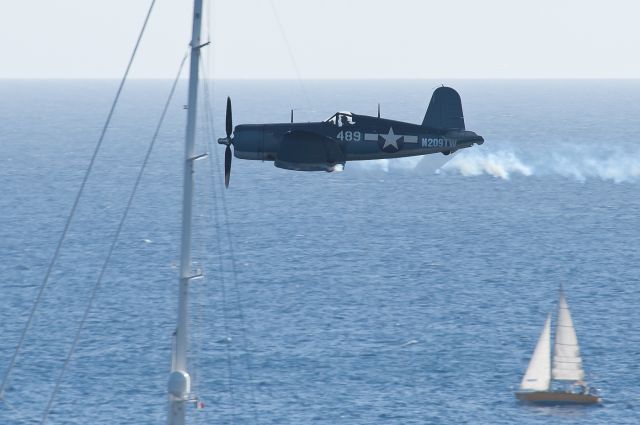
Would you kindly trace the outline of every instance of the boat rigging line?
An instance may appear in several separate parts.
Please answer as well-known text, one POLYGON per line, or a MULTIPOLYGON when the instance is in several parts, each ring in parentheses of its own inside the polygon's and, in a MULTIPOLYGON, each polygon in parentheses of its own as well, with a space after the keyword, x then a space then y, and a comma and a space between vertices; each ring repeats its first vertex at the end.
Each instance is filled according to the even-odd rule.
MULTIPOLYGON (((227 311, 225 307, 226 303, 226 286, 224 270, 224 263, 222 257, 222 249, 219 237, 214 237, 219 255, 220 262, 217 271, 217 277, 221 285, 222 299, 222 306, 221 311, 223 315, 222 322, 225 339, 224 347, 227 369, 228 391, 231 405, 233 409, 231 420, 231 424, 235 424, 238 413, 237 408, 237 401, 234 389, 233 378, 233 371, 230 347, 230 338, 229 321, 227 311)), ((209 182, 213 180, 213 206, 205 205, 204 210, 209 215, 205 218, 208 222, 206 228, 209 228, 208 223, 215 221, 214 229, 216 234, 220 234, 220 228, 218 215, 216 214, 217 208, 215 190, 215 179, 209 174, 209 178, 204 178, 204 194, 210 194, 209 182), (215 220, 212 220, 211 215, 215 216, 215 220)), ((192 388, 196 388, 196 395, 198 391, 196 387, 198 383, 198 371, 200 364, 200 341, 195 338, 195 333, 192 337, 194 348, 192 367, 193 371, 192 384, 192 388)), ((205 24, 207 31, 207 43, 211 43, 211 21, 210 16, 212 12, 213 2, 205 0, 202 8, 208 12, 203 13, 205 24)), ((204 257, 208 251, 205 242, 203 238, 199 238, 199 248, 202 256, 204 257)), ((213 131, 210 127, 210 123, 205 117, 204 121, 205 133, 204 138, 208 137, 213 131)), ((202 60, 200 63, 200 68, 205 80, 207 77, 206 68, 202 60)), ((214 264, 213 255, 210 255, 208 260, 203 262, 205 264, 214 264)), ((196 309, 193 319, 196 323, 199 316, 196 309)), ((203 277, 207 280, 207 275, 206 270, 203 270, 203 277)), ((205 86, 206 96, 209 96, 208 90, 208 86, 205 86)), ((207 60, 211 60, 211 54, 206 54, 207 60)), ((209 197, 205 196, 203 200, 207 201, 209 197)), ((198 293, 193 294, 197 297, 198 293)), ((200 303, 195 304, 199 307, 200 303)), ((205 144, 205 150, 208 149, 205 144)))
POLYGON ((107 255, 101 268, 96 281, 91 291, 90 296, 68 353, 50 396, 42 418, 41 424, 45 424, 59 388, 78 343, 81 333, 84 328, 85 323, 90 313, 96 296, 101 285, 104 274, 110 262, 111 257, 117 244, 121 232, 138 189, 161 128, 175 92, 175 90, 187 58, 189 54, 185 54, 181 61, 178 71, 173 83, 154 133, 151 139, 126 205, 108 251, 107 255))
MULTIPOLYGON (((224 175, 220 166, 220 160, 218 151, 212 142, 217 139, 214 136, 214 128, 213 109, 211 103, 211 92, 207 77, 203 81, 204 89, 205 128, 208 133, 206 138, 208 151, 213 151, 215 158, 209 155, 208 159, 210 170, 211 185, 213 189, 213 214, 215 218, 216 228, 224 227, 226 231, 226 238, 228 242, 228 255, 231 265, 231 278, 235 295, 236 306, 240 323, 242 338, 242 349, 245 354, 245 358, 249 388, 249 393, 254 425, 259 423, 256 405, 255 388, 255 383, 253 375, 253 368, 251 360, 251 355, 248 349, 247 326, 244 313, 241 302, 241 298, 239 289, 233 241, 230 230, 229 215, 227 206, 225 190, 220 187, 220 196, 223 214, 223 222, 221 227, 216 212, 218 205, 217 199, 218 197, 217 182, 214 178, 214 167, 217 175, 224 175)), ((220 238, 217 238, 218 250, 220 254, 221 266, 224 264, 221 246, 220 238)), ((222 278, 223 290, 223 303, 226 303, 226 291, 224 285, 224 278, 222 278)), ((203 75, 208 75, 207 68, 203 68, 203 75)), ((221 269, 221 275, 224 275, 224 270, 221 269)), ((226 308, 224 308, 224 313, 226 319, 226 308)))
MULTIPOLYGON (((225 353, 227 365, 227 374, 229 395, 231 399, 231 403, 234 409, 232 416, 232 423, 235 423, 235 418, 238 413, 236 409, 237 402, 233 382, 233 371, 230 347, 230 331, 228 314, 226 306, 227 304, 227 294, 223 254, 220 237, 215 237, 217 251, 219 255, 220 263, 217 275, 220 283, 222 303, 222 309, 223 327, 225 335, 225 353)), ((208 179, 205 177, 205 188, 213 191, 212 202, 208 209, 209 221, 213 215, 214 228, 218 236, 221 234, 221 229, 220 220, 217 213, 218 210, 216 180, 213 175, 213 166, 211 156, 209 154, 209 165, 211 172, 208 179)), ((213 124, 209 120, 210 112, 205 103, 205 137, 207 140, 212 138, 213 130, 213 124)), ((204 83, 205 98, 209 97, 208 85, 204 83)), ((202 65, 203 74, 206 75, 205 67, 202 65)), ((206 148, 209 149, 208 143, 206 148)), ((206 193, 210 193, 207 189, 206 193)))
POLYGON ((156 0, 151 0, 148 10, 123 76, 121 80, 107 117, 89 163, 85 171, 81 185, 77 193, 72 207, 66 221, 61 235, 57 243, 53 256, 50 261, 43 280, 40 286, 15 350, 11 358, 0 387, 0 400, 2 400, 8 382, 18 356, 24 343, 26 335, 31 326, 35 313, 41 302, 44 291, 48 284, 51 273, 60 253, 61 249, 78 206, 88 180, 110 124, 112 118, 131 68, 154 7, 156 0))
POLYGON ((283 26, 281 22, 274 3, 273 0, 269 0, 270 7, 273 13, 276 24, 281 35, 289 56, 296 75, 297 81, 307 104, 307 108, 311 111, 311 101, 301 76, 301 74, 291 47, 283 26))

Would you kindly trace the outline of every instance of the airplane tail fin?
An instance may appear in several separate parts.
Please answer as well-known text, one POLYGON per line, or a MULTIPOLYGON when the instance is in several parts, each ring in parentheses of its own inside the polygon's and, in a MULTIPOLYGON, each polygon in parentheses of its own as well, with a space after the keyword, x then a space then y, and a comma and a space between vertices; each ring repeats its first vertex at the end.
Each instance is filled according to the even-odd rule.
POLYGON ((464 120, 460 96, 453 88, 443 86, 436 89, 433 94, 423 121, 422 125, 430 128, 446 130, 453 129, 465 130, 464 120))

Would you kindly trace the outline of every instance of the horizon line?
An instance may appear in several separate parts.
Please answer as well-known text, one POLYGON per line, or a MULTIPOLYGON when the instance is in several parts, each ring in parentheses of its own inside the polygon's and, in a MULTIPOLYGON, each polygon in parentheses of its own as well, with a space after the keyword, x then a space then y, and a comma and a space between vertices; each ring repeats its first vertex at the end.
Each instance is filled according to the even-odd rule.
MULTIPOLYGON (((423 81, 446 80, 487 81, 548 81, 552 80, 559 81, 586 80, 612 81, 619 80, 625 80, 630 81, 640 80, 640 77, 599 77, 596 76, 592 77, 427 77, 418 77, 414 78, 400 77, 363 78, 349 77, 306 78, 284 77, 269 77, 205 78, 201 77, 202 80, 233 81, 423 81)), ((82 80, 93 81, 100 80, 107 81, 120 80, 122 77, 0 77, 0 81, 75 81, 82 80)), ((128 80, 147 81, 152 80, 165 81, 174 79, 170 77, 129 77, 128 80)), ((189 79, 185 77, 179 79, 186 81, 189 79)))

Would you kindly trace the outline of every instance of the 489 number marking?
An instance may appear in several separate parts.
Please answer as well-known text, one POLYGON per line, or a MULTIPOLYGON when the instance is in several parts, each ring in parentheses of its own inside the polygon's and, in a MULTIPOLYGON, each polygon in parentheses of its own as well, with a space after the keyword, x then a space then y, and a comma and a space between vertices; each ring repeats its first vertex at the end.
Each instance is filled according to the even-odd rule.
POLYGON ((340 131, 336 136, 336 138, 342 141, 346 141, 348 142, 353 141, 357 142, 362 140, 361 137, 361 132, 357 131, 340 131))

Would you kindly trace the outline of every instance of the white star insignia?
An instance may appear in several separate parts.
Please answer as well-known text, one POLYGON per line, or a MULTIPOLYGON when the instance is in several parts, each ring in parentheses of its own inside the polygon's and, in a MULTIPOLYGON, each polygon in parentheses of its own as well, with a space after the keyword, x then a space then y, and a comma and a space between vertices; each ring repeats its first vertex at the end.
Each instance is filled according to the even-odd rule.
POLYGON ((397 150, 399 149, 397 144, 398 140, 403 136, 399 135, 395 135, 391 126, 387 135, 383 134, 379 135, 384 139, 385 142, 382 148, 383 150, 387 148, 388 146, 392 146, 397 150))

